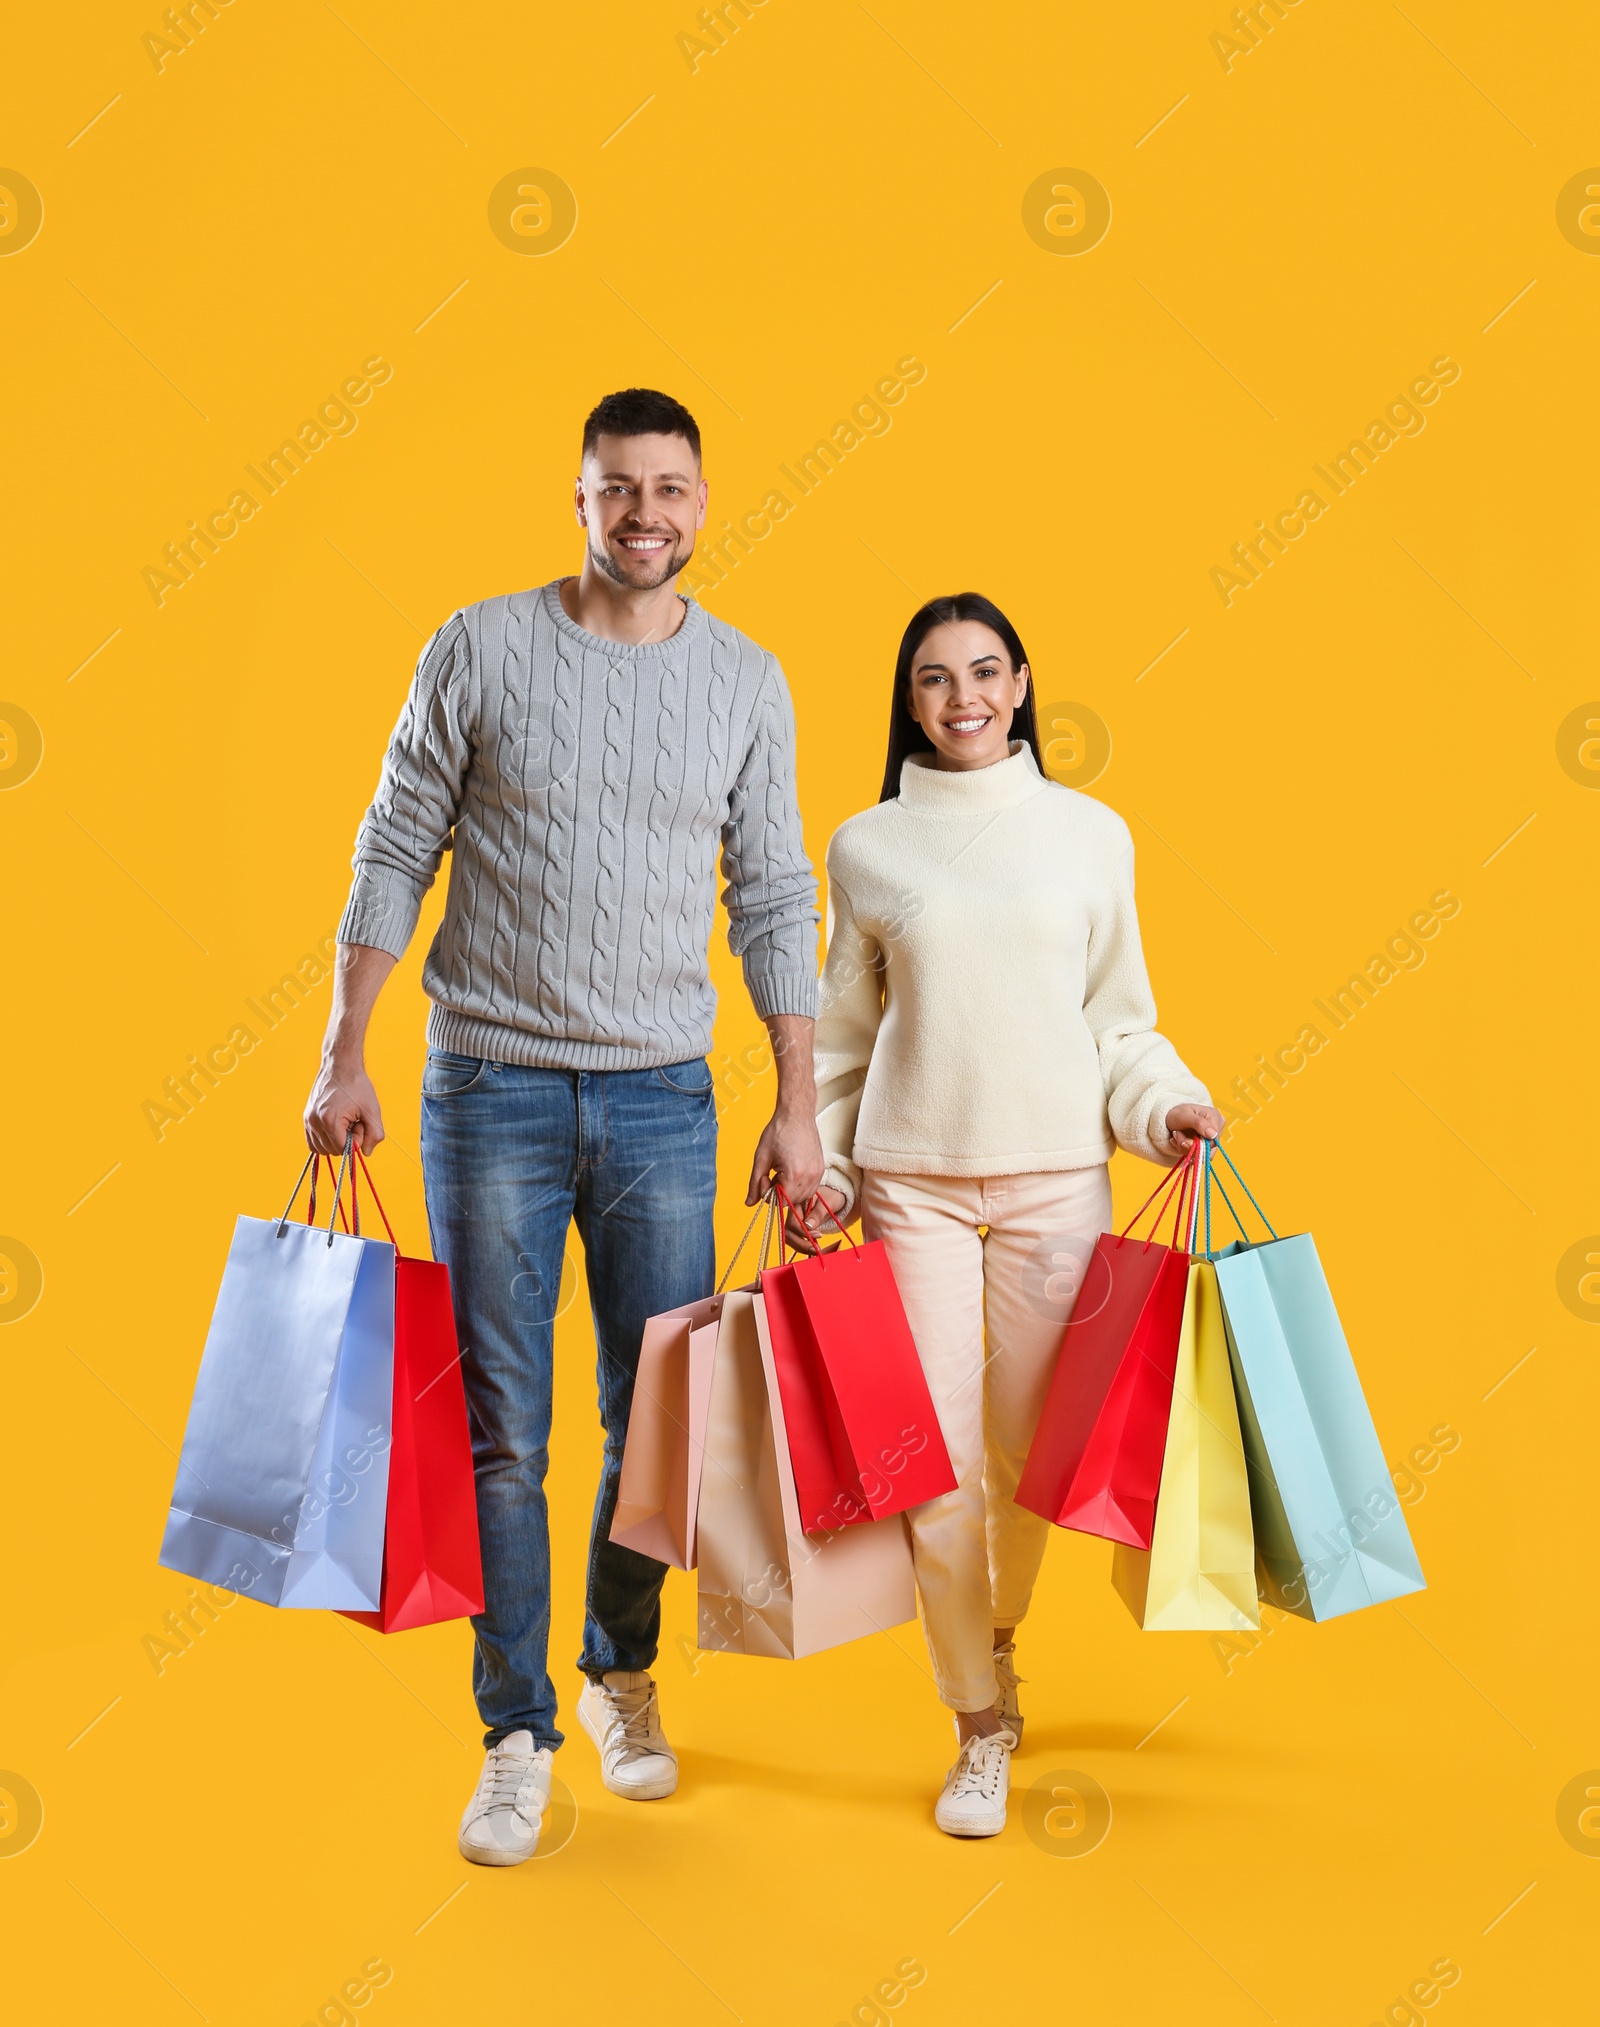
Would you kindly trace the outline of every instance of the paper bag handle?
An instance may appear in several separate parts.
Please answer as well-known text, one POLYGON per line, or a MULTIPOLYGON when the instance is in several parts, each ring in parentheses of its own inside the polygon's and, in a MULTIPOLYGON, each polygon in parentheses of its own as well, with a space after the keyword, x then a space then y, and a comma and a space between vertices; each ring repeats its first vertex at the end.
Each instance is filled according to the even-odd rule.
POLYGON ((775 1212, 769 1190, 758 1204, 714 1291, 718 1296, 723 1292, 758 1220, 764 1217, 766 1221, 758 1251, 758 1272, 765 1267, 770 1246, 775 1212))
POLYGON ((360 1236, 361 1232, 356 1172, 364 1176, 388 1236, 398 1253, 398 1241, 377 1192, 363 1153, 356 1145, 353 1126, 347 1135, 343 1156, 336 1171, 334 1158, 312 1150, 302 1168, 278 1225, 278 1237, 283 1235, 296 1199, 309 1171, 311 1177, 306 1219, 308 1225, 315 1224, 317 1215, 317 1195, 322 1161, 326 1159, 330 1174, 334 1179, 334 1195, 329 1217, 327 1243, 331 1246, 336 1216, 347 1235, 360 1236), (349 1211, 347 1216, 343 1196, 346 1173, 350 1181, 349 1211))
POLYGON ((1184 1209, 1191 1183, 1196 1176, 1199 1141, 1191 1143, 1184 1156, 1168 1173, 1130 1218, 1118 1237, 1118 1244, 1123 1243, 1149 1207, 1159 1196, 1162 1200, 1157 1207, 1150 1234, 1141 1242, 1145 1250, 1158 1241, 1161 1227, 1170 1205, 1174 1213, 1172 1243, 1176 1248, 1180 1233, 1184 1228, 1184 1209), (1170 1196, 1176 1186, 1176 1199, 1170 1196))
MULTIPOLYGON (((1205 1145, 1205 1257, 1212 1256, 1210 1196, 1213 1182, 1213 1149, 1221 1154, 1273 1240, 1279 1237, 1224 1147, 1208 1141, 1205 1145)), ((1215 1185, 1235 1224, 1242 1240, 1249 1244, 1249 1235, 1218 1174, 1215 1178, 1215 1185)))
MULTIPOLYGON (((281 1238, 286 1228, 296 1199, 309 1171, 311 1179, 305 1223, 315 1225, 317 1212, 317 1195, 319 1184, 321 1161, 327 1160, 331 1177, 334 1170, 333 1157, 321 1155, 314 1150, 309 1155, 300 1172, 279 1222, 277 1235, 281 1238)), ((349 1221, 338 1202, 336 1194, 335 1206, 347 1233, 350 1229, 349 1221)))
MULTIPOLYGON (((813 1202, 820 1203, 825 1214, 848 1243, 853 1251, 858 1250, 856 1241, 818 1191, 806 1199, 807 1208, 813 1202)), ((769 1190, 783 1206, 786 1216, 791 1213, 797 1216, 802 1225, 807 1224, 804 1217, 774 1177, 768 1186, 769 1190)), ((780 1227, 784 1244, 788 1245, 785 1225, 780 1227)), ((812 1257, 803 1254, 796 1248, 797 1257, 812 1257)), ((837 1250, 836 1245, 829 1248, 830 1252, 837 1250)))

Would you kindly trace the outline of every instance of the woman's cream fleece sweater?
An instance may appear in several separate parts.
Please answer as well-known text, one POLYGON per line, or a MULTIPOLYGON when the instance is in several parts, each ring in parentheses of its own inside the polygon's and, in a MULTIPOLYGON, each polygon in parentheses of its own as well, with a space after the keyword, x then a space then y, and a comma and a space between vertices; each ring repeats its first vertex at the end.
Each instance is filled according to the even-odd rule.
POLYGON ((1164 1115, 1176 1104, 1211 1100, 1159 1032, 1135 914, 1132 838, 1124 821, 1101 802, 1043 779, 1028 747, 1015 741, 1009 758, 983 770, 942 771, 925 755, 906 760, 899 796, 846 820, 829 844, 828 951, 815 1038, 819 1121, 830 1185, 845 1192, 854 1211, 863 1167, 888 1173, 981 1176, 1081 1168, 1106 1162, 1117 1144, 1154 1162, 1170 1162, 1164 1115))

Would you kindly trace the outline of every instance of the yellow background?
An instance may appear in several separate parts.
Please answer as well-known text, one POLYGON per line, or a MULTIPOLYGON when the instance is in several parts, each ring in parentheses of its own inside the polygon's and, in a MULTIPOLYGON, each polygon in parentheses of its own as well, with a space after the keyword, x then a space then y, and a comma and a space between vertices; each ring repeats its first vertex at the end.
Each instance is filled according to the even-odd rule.
MULTIPOLYGON (((1593 775, 1561 725, 1600 691, 1585 651, 1597 259, 1557 229, 1557 193, 1599 158, 1589 12, 1303 0, 1225 69, 1221 4, 1073 10, 771 0, 691 70, 687 4, 545 9, 236 0, 158 71, 142 44, 156 13, 105 2, 10 20, 2 157, 43 194, 43 230, 0 265, 8 404, 6 722, 42 730, 43 763, 4 789, 7 1143, 0 1230, 43 1263, 43 1297, 0 1334, 4 1541, 0 1763, 43 1799, 42 1834, 2 1862, 4 2002, 18 2019, 304 2023, 374 1956, 395 1972, 358 2014, 382 2024, 588 2016, 833 2024, 914 1957, 928 1975, 887 2010, 898 2027, 993 2018, 1370 2023, 1445 1956, 1462 1972, 1424 2011, 1452 2026, 1582 2013, 1600 1850, 1562 1791, 1600 1761, 1592 1688, 1594 1321, 1564 1256, 1598 1224, 1591 1174, 1593 775), (893 647, 917 598, 975 585, 1015 616, 1046 702, 1087 706, 1114 742, 1095 789, 1130 820, 1161 1026, 1219 1095, 1444 888, 1462 910, 1231 1144, 1279 1227, 1315 1230, 1389 1457, 1455 1430, 1408 1510, 1429 1591, 1322 1627, 1288 1621, 1226 1667, 1204 1635, 1140 1635, 1109 1584, 1109 1546, 1058 1536, 1022 1642, 1029 1728, 1004 1837, 963 1846, 935 1833, 930 1806, 952 1747, 915 1627, 793 1666, 692 1655, 692 1584, 670 1579, 659 1681, 684 1780, 675 1800, 641 1809, 608 1798, 581 1733, 558 1758, 579 1814, 562 1850, 504 1874, 463 1866, 454 1827, 479 1763, 463 1624, 383 1640, 333 1617, 236 1606, 158 1675, 143 1645, 189 1588, 154 1560, 194 1373, 235 1214, 276 1210, 294 1172, 326 985, 159 1141, 140 1109, 336 924, 352 838, 422 638, 460 604, 577 567, 569 498, 582 413, 614 385, 662 384, 700 416, 715 519, 744 510, 908 353, 928 377, 706 602, 780 653, 795 695, 810 848, 877 791, 893 647), (374 354, 394 376, 194 580, 156 605, 140 574, 374 354), (1208 573, 1444 354, 1462 376, 1267 575, 1224 607, 1208 573), (559 251, 524 258, 490 232, 488 193, 531 164, 571 187, 578 224, 559 251), (1023 192, 1061 166, 1104 185, 1111 228, 1081 257, 1048 251, 1023 229, 1023 192), (1105 1840, 1027 1835, 1021 1796, 1072 1773, 1112 1798, 1105 1840)), ((558 1327, 555 1669, 570 1726, 583 1547, 598 1448, 582 1290, 558 1327)), ((424 1237, 416 1140, 424 1007, 416 980, 439 894, 377 1017, 371 1056, 391 1132, 378 1172, 405 1238, 424 1237)), ((725 1238, 772 1084, 769 1073, 723 1112, 725 1238)), ((724 949, 719 1052, 760 1039, 724 949)), ((953 1068, 1005 1034, 952 1034, 953 1068)), ((1119 1203, 1150 1179, 1119 1156, 1119 1203)))

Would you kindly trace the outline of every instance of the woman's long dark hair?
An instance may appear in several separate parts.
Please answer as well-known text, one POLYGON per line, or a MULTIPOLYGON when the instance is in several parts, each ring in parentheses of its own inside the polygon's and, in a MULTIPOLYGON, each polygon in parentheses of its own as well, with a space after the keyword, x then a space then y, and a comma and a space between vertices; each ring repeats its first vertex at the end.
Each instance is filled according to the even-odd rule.
MULTIPOLYGON (((1024 647, 1012 623, 990 600, 974 591, 932 598, 914 614, 901 640, 896 662, 886 764, 879 801, 894 799, 899 794, 903 762, 909 755, 937 750, 909 709, 911 673, 915 656, 929 633, 936 627, 953 622, 977 622, 989 628, 1002 640, 1015 674, 1028 660, 1024 647)), ((1043 774, 1043 762, 1037 735, 1033 684, 1030 678, 1024 698, 1015 709, 1008 737, 1026 742, 1043 774)))

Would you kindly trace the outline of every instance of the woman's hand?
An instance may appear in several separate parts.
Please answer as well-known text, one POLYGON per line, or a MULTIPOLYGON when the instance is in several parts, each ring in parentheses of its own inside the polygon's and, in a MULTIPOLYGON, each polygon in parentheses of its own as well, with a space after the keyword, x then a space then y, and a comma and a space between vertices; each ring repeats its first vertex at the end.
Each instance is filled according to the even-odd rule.
POLYGON ((1180 1157, 1192 1147, 1197 1139, 1216 1141, 1224 1127, 1223 1117, 1215 1108, 1191 1104, 1182 1104, 1171 1109, 1166 1116, 1165 1125, 1169 1143, 1180 1157))
POLYGON ((836 1218, 843 1210, 847 1200, 844 1193, 828 1185, 821 1185, 803 1205, 790 1210, 785 1220, 785 1236, 790 1246, 808 1255, 817 1253, 819 1231, 830 1226, 829 1211, 836 1218))

